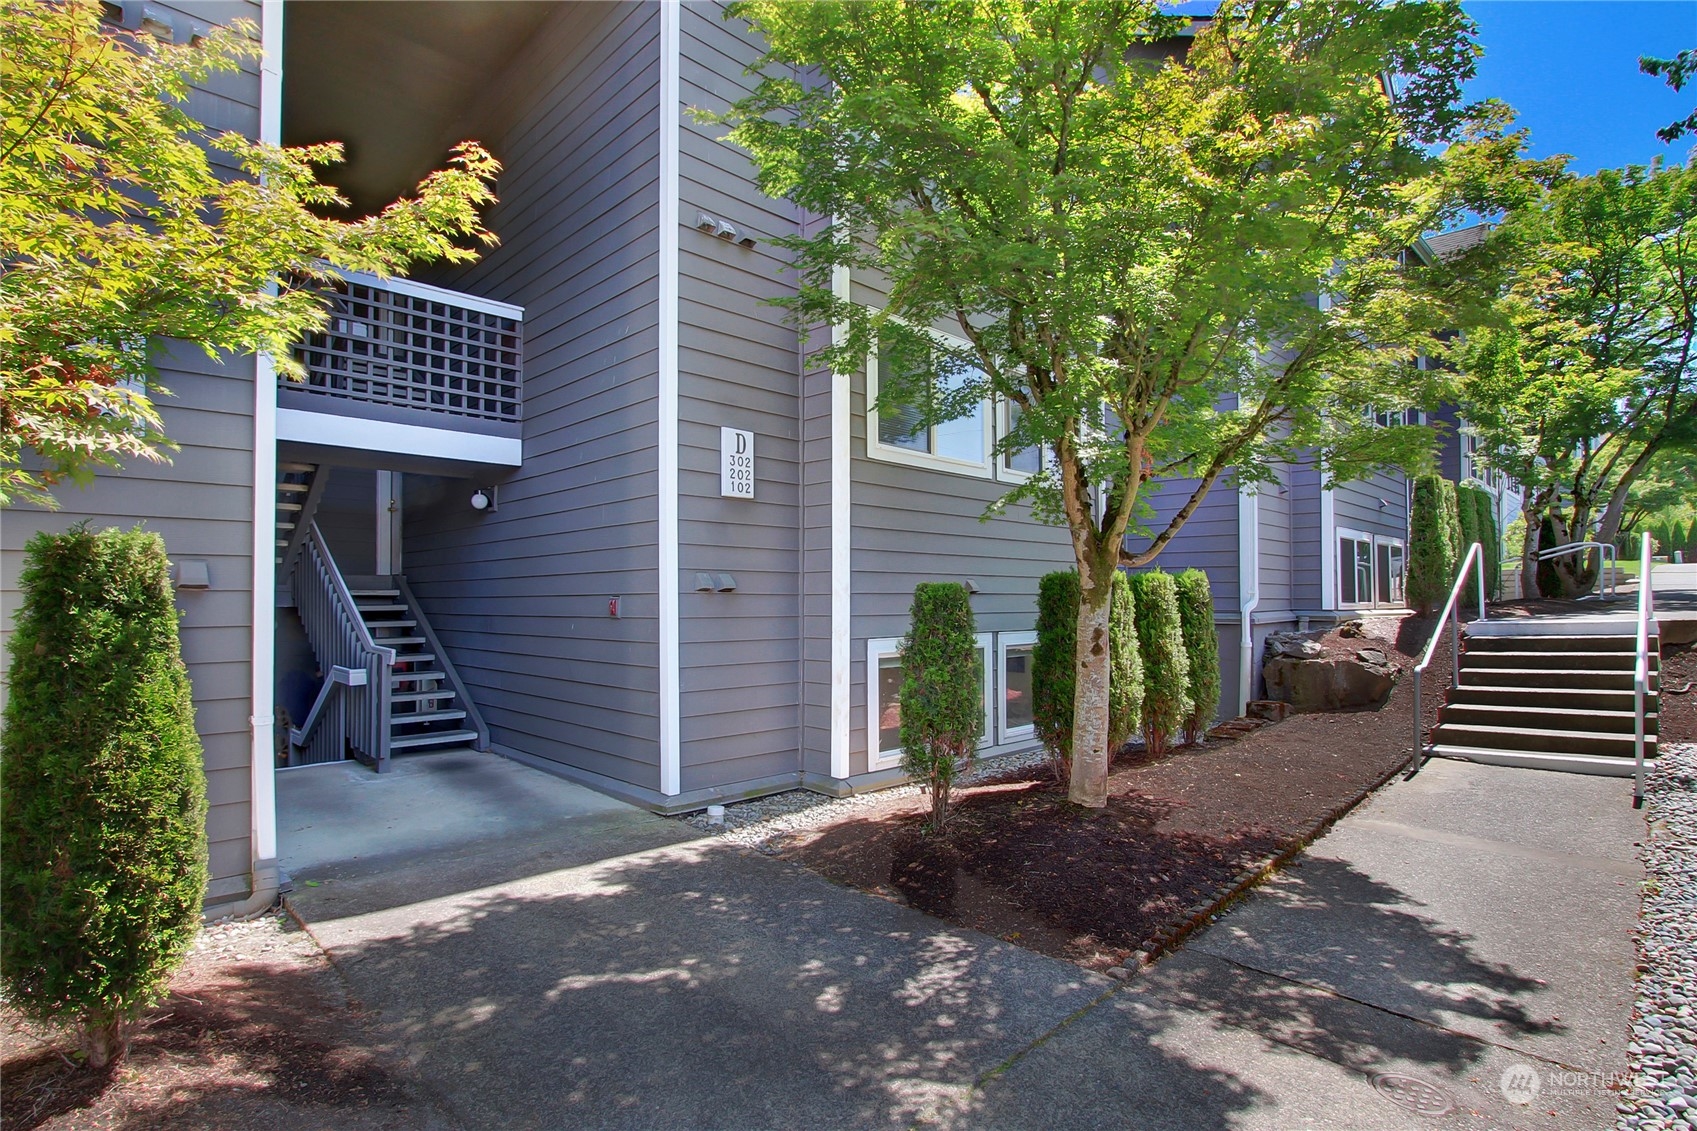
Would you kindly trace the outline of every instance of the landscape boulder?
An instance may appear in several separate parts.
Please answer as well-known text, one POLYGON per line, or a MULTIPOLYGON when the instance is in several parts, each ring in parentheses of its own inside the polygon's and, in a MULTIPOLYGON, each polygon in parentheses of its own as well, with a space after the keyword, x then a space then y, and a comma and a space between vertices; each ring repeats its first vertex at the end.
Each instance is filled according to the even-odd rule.
POLYGON ((1305 658, 1273 653, 1269 648, 1269 657, 1263 669, 1268 699, 1289 703, 1294 713, 1314 713, 1380 706, 1387 699, 1402 670, 1390 661, 1384 652, 1377 649, 1362 649, 1353 656, 1324 656, 1305 658))
POLYGON ((1319 633, 1284 632, 1270 635, 1265 643, 1266 655, 1269 661, 1276 658, 1309 659, 1318 658, 1324 654, 1324 648, 1319 642, 1319 633))

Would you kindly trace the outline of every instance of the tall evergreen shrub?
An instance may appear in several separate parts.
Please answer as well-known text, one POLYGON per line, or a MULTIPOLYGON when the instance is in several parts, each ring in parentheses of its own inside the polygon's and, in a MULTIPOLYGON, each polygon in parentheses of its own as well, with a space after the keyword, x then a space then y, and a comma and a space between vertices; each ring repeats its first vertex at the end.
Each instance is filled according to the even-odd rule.
POLYGON ((1439 475, 1429 474, 1415 478, 1412 495, 1406 586, 1406 598, 1412 608, 1424 614, 1434 613, 1446 599, 1456 565, 1445 509, 1444 481, 1439 475))
POLYGON ((1480 493, 1477 488, 1463 484, 1456 487, 1458 513, 1459 535, 1457 553, 1458 569, 1472 543, 1477 541, 1483 543, 1478 524, 1478 514, 1475 500, 1475 496, 1480 493))
POLYGON ((1461 489, 1462 516, 1467 527, 1462 537, 1468 541, 1476 540, 1481 544, 1483 556, 1482 565, 1487 596, 1493 600, 1497 596, 1501 570, 1501 542, 1496 528, 1494 499, 1490 491, 1477 487, 1469 486, 1461 489))
POLYGON ((1076 677, 1076 633, 1081 590, 1076 572, 1057 570, 1040 579, 1032 677, 1034 728, 1049 758, 1057 782, 1069 781, 1076 677))
POLYGON ((1467 545, 1463 543, 1456 483, 1446 479, 1439 479, 1442 495, 1442 515, 1449 556, 1449 565, 1443 590, 1446 599, 1467 550, 1467 545))
POLYGON ((1156 756, 1166 753, 1171 736, 1182 729, 1193 708, 1189 696, 1190 673, 1179 611, 1176 586, 1173 577, 1160 569, 1132 575, 1136 625, 1145 674, 1143 728, 1147 751, 1156 756))
POLYGON ((1205 732, 1219 703, 1221 686, 1218 638, 1208 577, 1202 570, 1190 569, 1177 575, 1175 583, 1182 636, 1189 669, 1188 691, 1191 707, 1183 728, 1186 742, 1196 743, 1205 732))
POLYGON ((1144 674, 1135 621, 1135 602, 1129 576, 1117 570, 1112 581, 1109 631, 1110 649, 1109 717, 1109 749, 1116 753, 1140 728, 1144 697, 1144 674))
POLYGON ((900 696, 900 732, 903 771, 926 787, 932 798, 931 828, 938 831, 946 820, 951 788, 956 775, 969 766, 984 728, 983 669, 978 657, 974 619, 967 589, 961 583, 918 584, 912 601, 910 627, 902 646, 903 680, 900 696))
POLYGON ((0 978, 9 1002, 34 1019, 75 1027, 91 1065, 98 1067, 125 1053, 127 1023, 158 998, 198 932, 207 877, 205 778, 163 542, 156 534, 75 528, 64 535, 39 534, 29 542, 20 583, 24 598, 10 643, 9 693, 0 745, 0 978))

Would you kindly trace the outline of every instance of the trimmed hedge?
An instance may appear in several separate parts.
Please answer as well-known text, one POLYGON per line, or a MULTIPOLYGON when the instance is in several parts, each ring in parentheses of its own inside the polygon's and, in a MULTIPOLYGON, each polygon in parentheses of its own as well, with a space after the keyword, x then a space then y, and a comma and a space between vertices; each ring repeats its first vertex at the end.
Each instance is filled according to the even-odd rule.
POLYGON ((1109 629, 1110 652, 1109 715, 1109 746, 1110 758, 1137 732, 1141 724, 1145 691, 1143 665, 1136 632, 1135 602, 1129 576, 1117 569, 1113 577, 1109 629))
POLYGON ((950 791, 956 775, 969 765, 983 731, 983 671, 978 655, 969 591, 961 583, 920 583, 914 591, 909 631, 902 643, 903 682, 900 697, 900 739, 902 746, 902 770, 926 787, 932 798, 931 829, 940 829, 947 818, 950 791))
POLYGON ((1135 603, 1134 613, 1145 676, 1143 727, 1147 752, 1158 757, 1167 751, 1171 736, 1182 729, 1192 709, 1189 693, 1189 666, 1179 611, 1177 591, 1173 576, 1159 569, 1132 575, 1131 580, 1135 603))
POLYGON ((1418 476, 1413 483, 1405 596, 1409 606, 1422 614, 1434 613, 1447 598, 1457 564, 1446 513, 1444 487, 1447 481, 1434 474, 1418 476))
POLYGON ((1205 732, 1219 703, 1221 687, 1218 638, 1208 576, 1200 569, 1189 569, 1178 574, 1175 580, 1182 637, 1189 667, 1188 693, 1192 706, 1184 724, 1185 741, 1195 744, 1205 732))
POLYGON ((0 893, 6 911, 0 929, 0 976, 8 1001, 35 1020, 74 1026, 91 1065, 101 1066, 126 1052, 126 1024, 158 999, 198 933, 207 878, 205 778, 163 542, 156 534, 110 530, 93 534, 81 525, 62 535, 39 534, 29 542, 20 585, 24 597, 11 641, 10 688, 0 746, 0 893))
POLYGON ((1036 733, 1048 754, 1057 782, 1069 781, 1075 699, 1077 622, 1081 600, 1081 588, 1075 571, 1056 571, 1043 576, 1039 582, 1036 633, 1032 667, 1033 713, 1036 733))

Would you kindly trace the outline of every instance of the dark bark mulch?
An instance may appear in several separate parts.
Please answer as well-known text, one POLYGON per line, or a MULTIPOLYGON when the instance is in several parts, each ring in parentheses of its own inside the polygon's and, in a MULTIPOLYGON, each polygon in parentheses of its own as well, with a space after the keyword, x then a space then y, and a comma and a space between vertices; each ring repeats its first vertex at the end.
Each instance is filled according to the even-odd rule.
POLYGON ((442 1116, 416 1093, 397 1062, 374 1045, 361 1014, 311 938, 276 919, 209 927, 172 985, 168 998, 137 1025, 128 1058, 102 1071, 81 1065, 70 1035, 28 1024, 8 1008, 0 1008, 0 1122, 6 1129, 179 1128, 274 1131, 285 1128, 406 1129, 442 1126, 442 1116))
POLYGON ((1697 646, 1687 645, 1666 650, 1662 657, 1660 675, 1661 692, 1659 705, 1658 734, 1661 742, 1697 742, 1697 670, 1697 646))
MULTIPOLYGON (((1377 710, 1293 717, 1230 742, 1216 739, 1151 760, 1135 747, 1124 751, 1110 772, 1110 805, 1100 812, 1076 808, 1042 768, 1010 780, 963 790, 941 838, 924 838, 917 830, 928 814, 927 799, 908 797, 877 803, 836 824, 790 835, 777 843, 782 854, 841 883, 911 902, 955 925, 969 927, 1096 969, 1114 965, 1185 922, 1192 909, 1217 897, 1246 871, 1298 844, 1408 760, 1414 739, 1411 680, 1404 676, 1385 705, 1377 710), (944 875, 958 858, 952 901, 944 875), (942 853, 927 857, 927 839, 942 853)), ((1433 620, 1367 621, 1368 637, 1327 637, 1327 652, 1377 647, 1408 670, 1430 639, 1433 620)), ((1432 724, 1449 681, 1448 642, 1444 642, 1426 676, 1421 714, 1432 724)))

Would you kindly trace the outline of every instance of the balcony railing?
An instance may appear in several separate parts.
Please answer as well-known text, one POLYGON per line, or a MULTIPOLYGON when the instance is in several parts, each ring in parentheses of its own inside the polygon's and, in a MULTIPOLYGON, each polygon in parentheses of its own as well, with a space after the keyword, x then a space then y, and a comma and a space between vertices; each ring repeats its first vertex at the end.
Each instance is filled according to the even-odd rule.
POLYGON ((488 434, 514 432, 522 419, 522 308, 408 280, 351 273, 333 289, 330 319, 324 332, 309 334, 294 352, 309 374, 304 382, 281 380, 280 403, 313 411, 334 412, 398 422, 407 421, 488 434))

